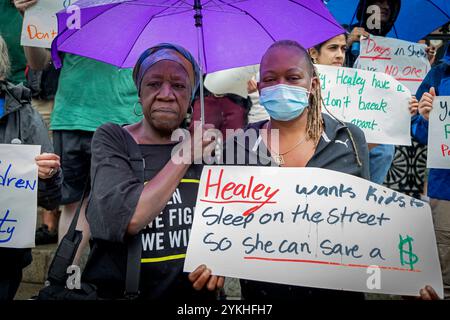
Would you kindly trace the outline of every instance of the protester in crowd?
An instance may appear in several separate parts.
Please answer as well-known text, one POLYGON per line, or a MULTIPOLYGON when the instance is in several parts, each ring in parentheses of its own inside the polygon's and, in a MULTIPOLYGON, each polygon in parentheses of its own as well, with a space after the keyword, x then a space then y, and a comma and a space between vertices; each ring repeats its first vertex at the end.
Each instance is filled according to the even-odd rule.
MULTIPOLYGON (((450 169, 430 169, 428 176, 428 184, 427 193, 430 200, 436 237, 444 287, 444 293, 445 299, 450 299, 450 183, 450 169)), ((447 44, 446 52, 441 63, 433 67, 427 75, 419 88, 417 92, 417 96, 420 100, 419 105, 419 115, 413 118, 412 125, 412 135, 422 144, 428 144, 428 136, 429 116, 432 109, 435 96, 450 96, 450 45, 447 44)))
MULTIPOLYGON (((309 53, 313 62, 316 64, 331 65, 338 67, 343 67, 346 60, 347 50, 347 34, 342 34, 309 49, 309 53)), ((369 153, 370 165, 370 173, 371 181, 382 184, 389 168, 389 166, 384 166, 376 160, 377 151, 369 153)), ((417 113, 418 103, 417 99, 413 96, 409 104, 409 111, 412 116, 417 113)), ((376 144, 368 144, 370 150, 376 147, 376 144)))
MULTIPOLYGON (((171 244, 170 234, 178 232, 190 233, 197 192, 202 166, 175 161, 171 154, 178 144, 171 139, 172 134, 184 121, 199 84, 199 68, 193 56, 182 47, 172 44, 159 44, 143 52, 133 70, 133 75, 144 117, 140 122, 122 127, 110 124, 103 125, 95 132, 92 144, 92 190, 87 209, 87 215, 97 255, 106 257, 85 271, 85 279, 97 285, 100 297, 112 298, 124 293, 124 284, 109 277, 109 270, 117 268, 123 271, 126 265, 126 246, 123 240, 128 236, 142 233, 142 251, 140 287, 140 299, 215 299, 215 289, 223 286, 223 277, 211 276, 211 270, 202 265, 189 275, 183 273, 184 258, 187 248, 187 241, 171 244), (142 184, 132 171, 124 135, 131 135, 140 148, 144 159, 146 184, 142 184), (161 242, 151 247, 148 240, 158 236, 161 242)), ((185 140, 190 149, 199 146, 214 148, 214 144, 199 136, 190 141, 185 140)))
MULTIPOLYGON (((26 76, 35 74, 26 67, 26 60, 22 46, 20 46, 22 26, 22 17, 16 9, 12 0, 0 1, 0 35, 2 35, 8 47, 8 51, 11 63, 11 71, 7 80, 14 84, 22 83, 32 89, 34 82, 30 83, 26 76)), ((57 209, 53 210, 47 210, 41 207, 43 225, 36 230, 36 244, 40 244, 52 242, 56 242, 57 238, 56 232, 57 222, 57 209)), ((35 99, 33 89, 32 92, 32 105, 42 116, 47 126, 52 108, 51 101, 39 99, 35 99)))
MULTIPOLYGON (((351 48, 353 44, 360 41, 361 36, 368 37, 372 35, 385 37, 392 29, 400 11, 401 4, 401 0, 360 0, 359 3, 356 16, 358 20, 356 24, 350 27, 351 32, 348 37, 347 42, 348 48, 351 48), (377 5, 380 9, 380 28, 377 28, 376 24, 372 25, 367 25, 370 19, 371 11, 367 12, 367 8, 373 5, 377 5)), ((370 181, 380 184, 383 184, 393 161, 395 153, 395 146, 383 144, 372 144, 369 146, 370 174, 370 181)), ((360 52, 356 54, 354 50, 349 50, 347 56, 346 65, 352 68, 360 52)), ((417 112, 418 102, 414 95, 410 104, 410 112, 412 116, 417 112)))
MULTIPOLYGON (((354 43, 358 43, 361 37, 369 37, 370 35, 381 36, 385 37, 392 29, 400 12, 401 4, 401 0, 360 0, 357 9, 356 17, 358 21, 353 25, 348 27, 350 32, 347 41, 347 45, 350 49, 354 43), (373 12, 371 11, 367 12, 368 7, 372 6, 377 5, 380 9, 380 29, 377 23, 372 24, 368 22, 373 22, 373 19, 370 19, 373 12)), ((355 55, 355 53, 352 49, 347 56, 347 60, 346 65, 352 67, 354 63, 359 54, 359 53, 355 55)))
MULTIPOLYGON (((306 50, 296 42, 287 40, 274 43, 266 52, 261 60, 259 90, 261 103, 270 115, 270 120, 263 121, 250 125, 245 129, 250 130, 269 129, 268 137, 261 136, 263 143, 254 146, 249 144, 242 146, 237 143, 238 137, 232 142, 228 141, 224 152, 226 160, 228 147, 233 143, 235 152, 235 160, 242 159, 242 153, 246 154, 245 158, 250 164, 250 159, 258 159, 257 165, 261 165, 261 155, 260 148, 267 148, 271 156, 269 160, 272 164, 287 167, 317 167, 339 171, 368 179, 368 152, 364 135, 360 129, 353 125, 344 123, 328 115, 321 113, 321 98, 319 80, 315 69, 306 50), (271 138, 270 129, 279 129, 279 153, 275 153, 270 144, 271 138)), ((241 284, 242 294, 245 299, 300 299, 310 297, 331 298, 341 296, 363 299, 364 295, 359 293, 337 292, 330 290, 314 289, 284 285, 242 280, 241 284)))
POLYGON ((313 47, 308 50, 312 60, 314 64, 330 65, 340 67, 344 65, 347 49, 347 34, 342 34, 328 40, 313 47))
MULTIPOLYGON (((42 117, 47 128, 50 128, 50 120, 53 109, 55 96, 57 88, 59 76, 59 70, 55 69, 52 63, 49 63, 44 70, 36 71, 28 67, 26 70, 26 76, 28 85, 31 90, 33 107, 37 110, 42 117)), ((42 221, 41 226, 37 227, 35 240, 37 245, 49 244, 58 242, 58 233, 57 231, 60 212, 59 208, 52 210, 48 210, 42 209, 42 221)), ((49 135, 52 142, 52 132, 49 130, 49 135)))
MULTIPOLYGON (((339 67, 344 66, 347 48, 347 34, 343 34, 332 38, 309 49, 308 51, 314 64, 333 65, 339 67)), ((252 102, 252 106, 249 113, 249 123, 255 123, 260 121, 269 119, 269 115, 260 104, 256 80, 253 79, 248 82, 248 87, 247 89, 252 102)))
MULTIPOLYGON (((321 112, 321 90, 317 73, 306 50, 294 41, 285 40, 274 43, 263 56, 260 67, 260 81, 258 85, 261 103, 269 113, 270 120, 249 125, 246 129, 251 130, 268 129, 267 137, 262 134, 254 146, 247 140, 245 145, 241 145, 239 136, 227 142, 224 152, 224 159, 227 159, 227 150, 234 150, 234 164, 240 159, 245 159, 247 165, 266 165, 266 161, 272 165, 278 165, 284 167, 317 167, 341 172, 368 179, 368 150, 363 132, 353 124, 343 122, 321 112), (271 129, 279 129, 279 153, 273 152, 271 144, 271 129), (262 159, 266 153, 270 153, 268 159, 262 159)), ((280 300, 298 300, 310 298, 337 299, 364 299, 364 294, 360 293, 311 288, 246 280, 241 280, 242 296, 246 299, 258 301, 267 299, 280 300)), ((431 287, 421 290, 422 298, 437 297, 431 287)))
MULTIPOLYGON (((61 158, 61 164, 64 175, 61 203, 63 207, 59 223, 58 235, 60 240, 66 233, 82 195, 84 187, 89 177, 91 150, 91 141, 94 131, 101 125, 107 122, 113 122, 119 124, 133 123, 141 119, 142 115, 136 110, 137 102, 137 96, 136 89, 132 82, 130 69, 120 69, 111 65, 76 55, 66 54, 64 58, 64 63, 60 74, 58 88, 55 98, 54 109, 52 113, 50 130, 53 130, 53 139, 55 151, 61 158)), ((24 47, 25 54, 30 67, 35 70, 43 70, 51 60, 50 53, 46 49, 34 47, 24 47)), ((87 246, 89 238, 89 231, 84 212, 85 206, 83 206, 79 221, 78 229, 83 231, 83 238, 74 261, 75 265, 79 263, 80 255, 87 246)), ((22 12, 38 2, 38 0, 16 0, 15 4, 18 10, 22 12)))
MULTIPOLYGON (((59 206, 61 182, 60 158, 54 152, 49 138, 46 127, 41 117, 32 107, 30 90, 20 84, 16 85, 6 80, 10 69, 10 65, 6 43, 0 35, 0 144, 22 144, 41 145, 42 154, 36 157, 36 163, 38 167, 38 205, 50 210, 59 206)), ((22 278, 22 269, 32 262, 31 249, 0 248, 0 300, 13 300, 22 278)))
POLYGON ((433 45, 431 43, 429 39, 422 39, 417 42, 419 43, 424 44, 427 46, 425 50, 426 50, 428 60, 429 60, 430 65, 432 65, 434 64, 436 60, 437 48, 433 45))
POLYGON ((254 123, 269 119, 270 118, 266 110, 260 105, 259 100, 259 95, 257 87, 257 81, 255 77, 248 81, 247 86, 248 97, 251 102, 251 106, 248 115, 248 123, 254 123))
MULTIPOLYGON (((226 129, 242 129, 247 123, 247 114, 252 102, 248 99, 245 99, 235 94, 227 94, 217 95, 210 92, 205 88, 204 104, 205 118, 204 123, 212 124, 216 129, 220 130, 225 140, 226 138, 226 129)), ((193 111, 190 126, 190 130, 194 130, 195 121, 200 121, 201 115, 200 98, 195 100, 193 107, 193 111)))
POLYGON ((8 47, 8 53, 11 65, 11 70, 7 80, 13 84, 26 83, 25 73, 26 65, 26 59, 22 47, 20 43, 22 27, 22 18, 15 8, 12 0, 0 1, 0 35, 2 36, 8 47))

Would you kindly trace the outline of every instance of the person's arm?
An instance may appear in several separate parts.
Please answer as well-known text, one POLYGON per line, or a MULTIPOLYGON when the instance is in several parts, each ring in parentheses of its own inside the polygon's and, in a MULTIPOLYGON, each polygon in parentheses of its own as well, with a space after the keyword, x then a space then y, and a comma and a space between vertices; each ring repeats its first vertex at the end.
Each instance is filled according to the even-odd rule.
POLYGON ((130 235, 135 235, 158 216, 167 204, 179 184, 180 181, 184 176, 190 165, 191 164, 177 164, 171 159, 156 176, 147 183, 143 189, 138 201, 135 211, 127 227, 127 233, 130 235))
MULTIPOLYGON (((129 162, 124 133, 120 127, 109 124, 99 127, 92 138, 91 183, 92 189, 87 209, 87 214, 93 236, 110 241, 123 242, 126 235, 135 235, 157 217, 166 205, 184 175, 189 167, 191 162, 186 163, 176 162, 172 159, 163 167, 161 171, 144 186, 135 175, 129 162), (109 228, 104 228, 105 224, 109 228)), ((197 145, 203 144, 203 148, 211 142, 202 140, 202 137, 197 137, 197 145)))
MULTIPOLYGON (((49 51, 44 48, 36 47, 24 46, 24 51, 27 62, 31 69, 38 71, 41 70, 45 70, 51 60, 51 56, 49 51)), ((14 0, 14 4, 18 11, 23 16, 25 11, 29 8, 36 4, 39 0, 14 0)))
MULTIPOLYGON (((189 162, 181 161, 174 161, 173 156, 169 161, 157 175, 146 184, 141 194, 137 204, 136 209, 131 219, 127 229, 128 235, 135 235, 157 217, 167 204, 178 186, 181 179, 183 178, 194 159, 194 147, 201 146, 203 150, 213 142, 206 140, 201 135, 193 135, 191 141, 185 142, 189 144, 185 147, 191 149, 191 158, 189 162)), ((215 126, 205 123, 204 130, 212 129, 215 126)))
POLYGON ((38 167, 38 205, 46 209, 51 210, 57 208, 59 204, 61 196, 62 173, 60 169, 60 161, 59 156, 53 153, 53 146, 48 135, 48 130, 41 116, 31 105, 27 105, 19 110, 20 114, 21 130, 24 144, 41 145, 41 155, 37 156, 35 160, 38 167))
POLYGON ((416 115, 411 118, 411 135, 420 143, 424 145, 427 145, 428 141, 428 121, 419 114, 416 115))
POLYGON ((411 124, 411 130, 412 136, 416 138, 420 143, 426 145, 428 141, 428 133, 429 115, 432 109, 434 97, 436 96, 436 91, 435 93, 434 87, 431 87, 429 92, 425 92, 420 99, 418 107, 418 111, 419 115, 413 116, 411 124))
MULTIPOLYGON (((169 200, 190 165, 186 163, 178 164, 171 159, 156 176, 144 187, 141 182, 135 175, 129 162, 126 147, 126 142, 120 128, 110 124, 102 126, 96 131, 92 140, 92 163, 91 167, 92 187, 87 209, 87 216, 91 231, 93 237, 104 240, 122 242, 127 234, 132 235, 136 234, 158 216, 169 200)), ((213 276, 211 270, 202 265, 187 276, 197 291, 205 287, 211 291, 223 287, 224 277, 213 276)), ((204 147, 211 144, 200 137, 193 144, 194 146, 199 144, 204 147)))
POLYGON ((92 154, 91 165, 91 193, 87 208, 87 215, 93 236, 104 240, 122 243, 127 235, 135 235, 156 217, 166 205, 181 179, 190 165, 184 164, 176 165, 170 160, 165 166, 145 187, 133 171, 126 148, 125 132, 121 132, 122 128, 108 124, 98 128, 93 137, 91 145, 92 154))
POLYGON ((350 33, 347 39, 347 47, 351 49, 351 45, 355 42, 359 42, 361 38, 361 36, 368 37, 371 35, 362 27, 354 27, 350 33))
POLYGON ((62 179, 63 181, 62 172, 60 169, 60 160, 59 156, 53 153, 42 153, 41 155, 37 156, 35 160, 38 167, 39 176, 38 185, 38 205, 48 210, 56 209, 59 206, 62 194, 61 193, 62 179))

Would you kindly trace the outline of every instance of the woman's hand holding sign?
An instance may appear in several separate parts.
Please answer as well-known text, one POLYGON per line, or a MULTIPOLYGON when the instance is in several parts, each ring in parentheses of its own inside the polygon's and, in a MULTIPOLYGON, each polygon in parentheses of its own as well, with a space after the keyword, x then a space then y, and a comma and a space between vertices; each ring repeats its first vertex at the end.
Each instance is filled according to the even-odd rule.
POLYGON ((38 175, 40 179, 48 179, 52 177, 56 174, 60 167, 60 158, 58 155, 51 153, 42 153, 42 154, 36 157, 35 160, 38 167, 38 175))
POLYGON ((204 265, 200 265, 197 269, 190 273, 188 277, 193 284, 193 288, 197 290, 201 290, 206 286, 209 291, 214 291, 214 290, 223 288, 224 284, 224 277, 212 275, 211 270, 204 265))
POLYGON ((428 121, 430 112, 432 109, 434 97, 436 96, 436 93, 434 87, 431 87, 429 93, 425 92, 422 97, 419 103, 418 110, 421 115, 428 121))

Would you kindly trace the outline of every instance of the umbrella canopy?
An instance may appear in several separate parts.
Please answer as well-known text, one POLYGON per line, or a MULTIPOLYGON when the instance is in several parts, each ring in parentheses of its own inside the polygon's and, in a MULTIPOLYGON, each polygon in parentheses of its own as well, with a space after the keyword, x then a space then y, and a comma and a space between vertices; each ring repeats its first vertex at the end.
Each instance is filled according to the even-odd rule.
MULTIPOLYGON (((402 0, 401 5, 400 12, 391 31, 387 35, 388 37, 397 38, 409 41, 415 42, 423 38, 430 33, 446 23, 450 21, 450 0, 402 0)), ((357 23, 357 8, 360 0, 325 0, 327 6, 336 19, 342 24, 352 25, 357 23)))
POLYGON ((194 54, 201 52, 201 63, 204 73, 259 63, 263 53, 276 40, 289 39, 297 41, 307 48, 322 42, 344 32, 339 23, 335 20, 321 0, 158 0, 81 0, 75 3, 80 9, 81 29, 68 29, 66 21, 72 15, 63 11, 57 13, 59 34, 52 44, 52 54, 56 66, 60 65, 58 50, 102 61, 120 67, 133 67, 140 54, 149 47, 161 42, 171 42, 183 46, 194 54))

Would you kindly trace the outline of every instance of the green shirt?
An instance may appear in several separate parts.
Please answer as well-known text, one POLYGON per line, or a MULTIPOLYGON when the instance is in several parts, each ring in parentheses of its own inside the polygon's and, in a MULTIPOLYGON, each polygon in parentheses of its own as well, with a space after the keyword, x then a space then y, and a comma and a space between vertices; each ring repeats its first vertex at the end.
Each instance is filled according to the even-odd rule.
POLYGON ((23 18, 15 7, 10 2, 10 0, 0 0, 0 34, 4 39, 8 47, 9 58, 11 65, 11 71, 7 80, 15 84, 22 82, 26 82, 25 74, 26 60, 24 53, 23 48, 20 44, 21 36, 22 22, 23 18))
POLYGON ((79 56, 67 54, 64 56, 54 108, 51 119, 51 130, 75 130, 94 131, 101 125, 107 122, 112 122, 120 125, 137 122, 142 119, 134 114, 134 106, 138 99, 136 88, 132 79, 132 69, 121 69, 105 63, 79 56))

